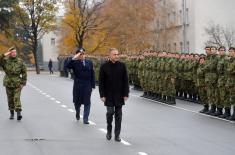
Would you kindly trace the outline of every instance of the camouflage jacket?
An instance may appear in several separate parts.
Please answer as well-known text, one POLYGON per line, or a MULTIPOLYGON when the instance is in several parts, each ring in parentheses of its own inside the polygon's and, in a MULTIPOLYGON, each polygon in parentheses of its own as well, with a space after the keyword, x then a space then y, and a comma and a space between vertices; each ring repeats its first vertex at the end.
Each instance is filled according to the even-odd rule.
POLYGON ((216 84, 217 82, 218 75, 217 73, 217 69, 218 59, 216 55, 211 55, 207 56, 207 57, 205 61, 204 72, 205 70, 205 82, 211 84, 216 84))
POLYGON ((4 87, 15 88, 26 85, 27 77, 27 72, 26 67, 22 59, 18 58, 19 57, 13 58, 7 58, 3 55, 0 55, 0 67, 1 65, 3 69, 6 75, 5 75, 3 83, 4 87))
POLYGON ((220 87, 224 87, 225 83, 226 83, 225 68, 225 56, 218 56, 218 62, 217 67, 218 79, 217 86, 220 87))
POLYGON ((225 69, 227 79, 226 80, 226 86, 229 87, 234 87, 235 85, 235 58, 231 58, 226 62, 226 66, 225 69))

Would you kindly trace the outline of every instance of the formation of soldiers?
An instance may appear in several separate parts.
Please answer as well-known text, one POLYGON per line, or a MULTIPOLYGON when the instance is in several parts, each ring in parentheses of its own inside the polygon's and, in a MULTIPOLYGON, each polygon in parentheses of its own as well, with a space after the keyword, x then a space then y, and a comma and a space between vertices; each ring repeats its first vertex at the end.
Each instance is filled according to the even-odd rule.
MULTIPOLYGON (((144 92, 143 97, 167 103, 168 104, 176 104, 176 98, 200 103, 204 105, 204 108, 199 112, 206 114, 215 116, 235 121, 235 52, 235 48, 231 47, 226 54, 225 46, 218 48, 209 46, 205 48, 206 55, 202 54, 185 54, 162 52, 146 52, 140 55, 134 55, 130 56, 122 55, 121 61, 125 62, 128 69, 130 83, 133 84, 135 89, 142 89, 144 92)), ((93 57, 95 56, 89 58, 93 61, 96 74, 98 76, 100 66, 103 60, 99 57, 93 57)))

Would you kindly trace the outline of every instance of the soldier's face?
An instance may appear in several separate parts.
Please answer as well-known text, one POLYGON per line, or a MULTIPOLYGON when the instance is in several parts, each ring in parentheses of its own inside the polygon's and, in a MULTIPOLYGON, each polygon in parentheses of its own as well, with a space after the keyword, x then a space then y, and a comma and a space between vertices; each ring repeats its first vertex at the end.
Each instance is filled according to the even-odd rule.
POLYGON ((217 49, 215 48, 211 48, 211 54, 217 54, 217 49))
POLYGON ((16 50, 12 50, 10 54, 11 57, 16 57, 17 55, 17 54, 16 50))
POLYGON ((235 53, 234 55, 235 51, 233 50, 229 50, 229 56, 234 57, 235 57, 235 53))
POLYGON ((210 54, 211 51, 210 48, 206 48, 206 50, 205 48, 206 54, 210 54))
POLYGON ((219 51, 219 55, 225 55, 225 51, 226 53, 225 49, 220 49, 219 51))

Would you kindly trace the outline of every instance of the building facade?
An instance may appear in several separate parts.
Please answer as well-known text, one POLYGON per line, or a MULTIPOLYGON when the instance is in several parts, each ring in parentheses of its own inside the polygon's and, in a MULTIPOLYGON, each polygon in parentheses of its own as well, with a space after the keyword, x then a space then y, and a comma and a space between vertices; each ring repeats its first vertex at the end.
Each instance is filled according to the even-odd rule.
MULTIPOLYGON (((56 31, 52 31, 44 35, 40 41, 41 45, 42 54, 42 60, 41 65, 42 63, 42 69, 44 70, 48 70, 48 63, 50 59, 52 60, 53 64, 53 68, 54 70, 58 70, 58 60, 57 60, 59 53, 58 42, 60 38, 60 34, 58 30, 54 30, 56 31)), ((60 25, 62 19, 64 15, 64 9, 63 0, 53 0, 52 2, 58 7, 58 11, 56 15, 56 19, 57 23, 55 24, 60 25)))
POLYGON ((205 45, 209 38, 205 31, 205 28, 212 23, 221 24, 222 26, 233 25, 235 24, 235 19, 231 16, 235 14, 235 9, 232 7, 235 6, 235 0, 160 0, 161 2, 160 4, 164 6, 167 10, 161 18, 157 17, 156 22, 157 31, 159 35, 156 44, 159 49, 162 50, 174 52, 193 53, 203 53, 205 45))

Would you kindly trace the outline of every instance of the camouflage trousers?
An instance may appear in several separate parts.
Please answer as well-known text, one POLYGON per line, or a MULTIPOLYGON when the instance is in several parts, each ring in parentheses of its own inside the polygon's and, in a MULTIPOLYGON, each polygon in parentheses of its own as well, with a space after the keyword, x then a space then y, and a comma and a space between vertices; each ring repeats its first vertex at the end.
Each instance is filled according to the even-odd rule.
POLYGON ((226 87, 225 92, 225 98, 224 107, 231 107, 231 105, 235 105, 235 91, 233 86, 229 86, 231 87, 226 87))
POLYGON ((216 107, 218 108, 222 108, 227 105, 225 104, 226 100, 226 91, 225 87, 219 87, 217 88, 218 94, 218 102, 216 103, 216 107))
POLYGON ((218 86, 216 84, 210 83, 206 85, 207 91, 207 95, 208 103, 211 104, 217 104, 218 100, 218 93, 217 89, 214 89, 218 86))
POLYGON ((6 91, 8 100, 8 104, 9 110, 21 111, 22 109, 20 98, 21 94, 21 90, 20 86, 19 88, 12 88, 6 87, 6 91))
POLYGON ((200 98, 204 105, 208 104, 207 101, 208 103, 207 98, 207 91, 206 91, 204 86, 199 86, 198 89, 198 94, 200 98))

